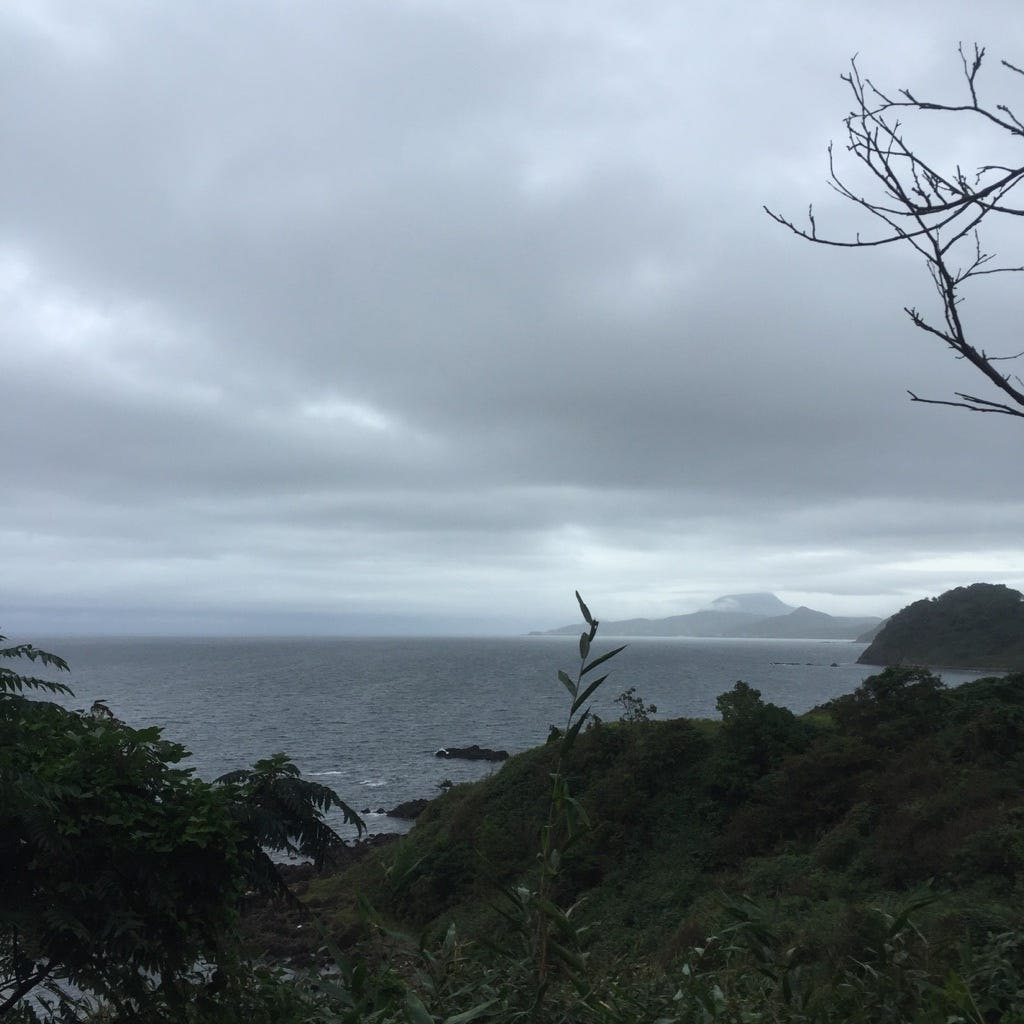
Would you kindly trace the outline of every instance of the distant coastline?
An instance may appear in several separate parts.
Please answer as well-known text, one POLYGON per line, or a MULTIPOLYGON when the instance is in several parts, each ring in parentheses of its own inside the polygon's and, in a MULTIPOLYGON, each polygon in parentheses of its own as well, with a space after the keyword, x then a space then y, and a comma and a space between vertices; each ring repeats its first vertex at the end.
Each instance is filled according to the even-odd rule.
MULTIPOLYGON (((729 594, 716 599, 708 608, 691 613, 656 619, 641 618, 601 622, 602 635, 628 638, 651 637, 679 637, 721 639, 840 640, 868 642, 867 636, 877 631, 884 620, 876 616, 834 616, 804 606, 794 607, 786 604, 772 593, 729 594)), ((528 635, 574 635, 583 627, 581 623, 532 632, 528 635)))

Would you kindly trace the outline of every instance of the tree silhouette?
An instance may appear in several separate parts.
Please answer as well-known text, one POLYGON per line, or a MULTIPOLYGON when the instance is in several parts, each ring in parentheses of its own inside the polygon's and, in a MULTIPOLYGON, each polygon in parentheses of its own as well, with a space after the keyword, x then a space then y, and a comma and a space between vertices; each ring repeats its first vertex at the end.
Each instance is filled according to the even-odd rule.
MULTIPOLYGON (((951 399, 924 398, 909 390, 911 400, 1024 418, 1024 382, 1016 372, 1003 373, 1002 363, 1020 358, 1024 352, 993 354, 971 340, 960 309, 965 284, 981 276, 1020 272, 1023 266, 998 265, 982 245, 980 227, 993 218, 1024 216, 1024 206, 1015 203, 1014 191, 1024 177, 1024 166, 1019 159, 1001 163, 998 154, 968 170, 957 164, 948 167, 938 139, 948 138, 948 133, 926 135, 930 120, 954 117, 965 127, 994 129, 997 140, 1018 143, 1024 135, 1024 123, 1005 102, 982 102, 977 86, 986 51, 976 45, 968 55, 961 44, 959 51, 966 88, 962 101, 949 103, 923 99, 907 88, 888 94, 862 75, 854 57, 850 72, 841 76, 852 92, 853 108, 845 119, 846 149, 866 172, 867 184, 862 192, 838 166, 834 146, 829 144, 829 183, 835 191, 882 223, 882 230, 876 237, 837 238, 820 235, 812 206, 808 208, 807 223, 802 226, 766 207, 769 216, 805 240, 824 245, 853 248, 869 248, 901 243, 912 247, 924 260, 940 299, 942 317, 930 318, 913 305, 904 308, 914 326, 944 342, 960 358, 967 360, 995 390, 988 396, 957 391, 951 399), (913 142, 905 132, 911 127, 921 133, 922 143, 913 142)), ((1010 74, 1024 76, 1024 70, 1004 60, 999 65, 1010 74)))

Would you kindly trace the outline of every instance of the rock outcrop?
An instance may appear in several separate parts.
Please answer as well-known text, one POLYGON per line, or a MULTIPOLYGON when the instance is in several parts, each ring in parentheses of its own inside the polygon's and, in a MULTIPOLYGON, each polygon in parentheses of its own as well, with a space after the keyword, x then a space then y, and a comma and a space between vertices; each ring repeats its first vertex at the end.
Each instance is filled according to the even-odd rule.
POLYGON ((482 760, 497 762, 507 760, 510 756, 508 751, 483 748, 476 744, 466 747, 445 747, 436 751, 435 757, 449 759, 482 760))
POLYGON ((386 812, 387 816, 407 820, 416 820, 427 806, 430 800, 424 798, 420 798, 403 802, 386 812))

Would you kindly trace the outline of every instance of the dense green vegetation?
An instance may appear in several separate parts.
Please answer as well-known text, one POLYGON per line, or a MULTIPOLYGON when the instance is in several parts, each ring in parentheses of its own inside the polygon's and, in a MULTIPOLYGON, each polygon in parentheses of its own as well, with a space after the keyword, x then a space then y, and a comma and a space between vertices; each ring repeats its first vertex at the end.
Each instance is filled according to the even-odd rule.
POLYGON ((622 703, 623 721, 601 723, 588 714, 588 698, 604 681, 596 672, 618 652, 591 653, 598 626, 581 603, 586 620, 577 673, 557 673, 567 692, 567 718, 543 745, 515 757, 481 783, 453 787, 433 801, 410 835, 302 888, 305 912, 294 907, 278 918, 296 952, 303 934, 314 972, 259 967, 253 959, 269 935, 238 927, 239 908, 275 888, 264 848, 296 849, 327 865, 330 840, 320 814, 337 797, 307 785, 281 755, 209 785, 176 766, 183 752, 153 730, 130 730, 103 714, 72 713, 19 692, 33 681, 8 673, 0 700, 0 782, 4 876, 0 909, 1 1019, 385 1022, 465 1024, 473 1020, 642 1022, 873 1021, 957 1022, 1024 1021, 1024 675, 984 679, 950 690, 925 669, 888 668, 855 691, 801 717, 763 701, 757 690, 740 682, 717 701, 721 721, 655 721, 634 689, 622 703), (24 995, 62 978, 91 995, 45 1009, 24 995))
MULTIPOLYGON (((559 877, 558 899, 565 906, 584 898, 578 920, 594 926, 590 948, 605 958, 634 953, 664 962, 690 938, 699 939, 724 923, 720 892, 779 899, 793 916, 785 941, 803 943, 827 959, 853 951, 853 934, 836 947, 837 921, 827 919, 838 907, 857 908, 925 886, 949 899, 935 914, 963 918, 965 892, 981 894, 992 925, 1015 923, 999 909, 1024 867, 1024 762, 1019 758, 1024 730, 1024 676, 981 680, 951 691, 924 670, 889 669, 853 693, 801 718, 765 702, 743 682, 719 699, 722 723, 683 721, 601 724, 581 733, 568 779, 592 825, 579 838, 559 877)), ((355 870, 363 893, 381 910, 416 927, 458 920, 483 934, 496 927, 490 911, 496 884, 519 882, 534 871, 538 831, 557 749, 551 744, 515 757, 490 780, 456 788, 436 800, 409 836, 379 864, 364 864, 355 870)), ((321 885, 341 892, 352 880, 343 877, 321 885)))
POLYGON ((408 964, 428 954, 393 939, 400 929, 426 935, 423 950, 449 948, 444 987, 420 963, 419 982, 439 1015, 497 1000, 507 1018, 519 1011, 536 1020, 681 1021, 1024 1021, 1024 917, 1019 896, 1024 867, 1024 675, 984 679, 950 690, 926 670, 892 668, 868 680, 855 692, 801 717, 765 702, 743 682, 720 698, 721 723, 680 720, 601 723, 581 731, 566 772, 557 740, 514 758, 484 783, 457 787, 436 800, 406 839, 341 876, 311 886, 310 899, 338 933, 355 934, 362 907, 372 903, 377 915, 363 947, 386 962, 408 964), (576 831, 549 883, 550 901, 565 914, 559 934, 567 950, 557 985, 537 986, 534 897, 546 868, 538 858, 538 833, 551 805, 551 776, 561 774, 590 827, 576 831))
POLYGON ((859 660, 863 664, 880 665, 913 664, 950 667, 1009 670, 1024 670, 1024 597, 1017 591, 1002 585, 978 583, 949 591, 936 598, 922 600, 911 604, 889 619, 859 660))
MULTIPOLYGON (((323 825, 321 811, 336 805, 351 822, 360 819, 330 791, 300 779, 295 768, 280 754, 212 784, 197 779, 179 763, 188 755, 182 746, 163 739, 158 729, 129 729, 98 702, 88 713, 70 711, 52 702, 26 697, 25 691, 70 693, 66 686, 20 673, 9 666, 16 658, 66 670, 63 660, 27 644, 0 650, 0 1017, 26 1020, 47 1012, 64 1019, 86 1019, 102 1006, 104 1020, 258 1020, 261 981, 246 960, 235 937, 239 902, 246 892, 281 893, 284 887, 268 853, 287 851, 321 861, 342 840, 323 825)), ((266 1021, 275 1020, 273 993, 268 996, 266 1021)))

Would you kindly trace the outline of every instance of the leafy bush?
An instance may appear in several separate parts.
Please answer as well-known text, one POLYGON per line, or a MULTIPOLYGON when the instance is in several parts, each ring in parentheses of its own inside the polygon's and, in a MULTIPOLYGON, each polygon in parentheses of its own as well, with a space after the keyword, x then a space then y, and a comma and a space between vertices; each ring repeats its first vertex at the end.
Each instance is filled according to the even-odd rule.
MULTIPOLYGON (((215 786, 192 777, 192 769, 179 766, 188 754, 182 746, 163 739, 158 728, 130 729, 99 704, 88 715, 24 696, 25 690, 71 692, 63 685, 20 674, 8 665, 0 667, 0 862, 3 866, 0 905, 0 1016, 12 1011, 29 1018, 34 1013, 26 997, 47 994, 75 1018, 79 1011, 64 997, 68 985, 100 1000, 109 1019, 185 1019, 202 1005, 219 1006, 207 1019, 228 1021, 221 996, 244 982, 247 990, 265 992, 238 954, 234 928, 238 899, 248 886, 277 891, 283 888, 262 847, 312 855, 340 840, 320 821, 323 807, 334 804, 359 821, 334 794, 299 780, 297 770, 281 754, 215 786)), ((27 659, 66 671, 64 660, 24 644, 0 649, 0 660, 27 659)))
POLYGON ((650 715, 657 713, 657 707, 652 703, 647 705, 637 693, 636 686, 628 688, 614 699, 614 703, 618 704, 622 709, 620 720, 629 723, 645 722, 649 720, 650 715))
POLYGON ((711 769, 713 786, 725 800, 735 802, 746 794, 753 783, 782 761, 788 755, 803 750, 811 740, 813 734, 808 726, 787 709, 763 701, 760 691, 739 680, 731 690, 717 697, 716 706, 722 718, 718 755, 711 769))

